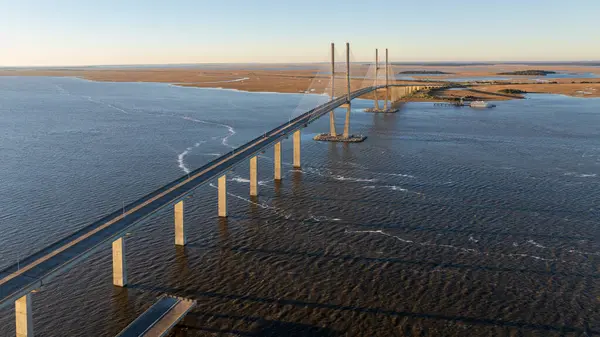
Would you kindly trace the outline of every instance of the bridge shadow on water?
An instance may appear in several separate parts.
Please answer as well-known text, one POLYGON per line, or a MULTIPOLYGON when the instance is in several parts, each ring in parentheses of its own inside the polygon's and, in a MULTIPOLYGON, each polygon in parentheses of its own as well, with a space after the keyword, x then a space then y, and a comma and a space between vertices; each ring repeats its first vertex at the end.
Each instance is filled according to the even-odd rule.
MULTIPOLYGON (((192 291, 188 289, 174 288, 142 284, 135 284, 128 287, 143 291, 174 294, 196 299, 200 302, 204 298, 209 298, 239 302, 243 301, 281 306, 285 305, 295 307, 299 310, 304 308, 319 309, 377 315, 400 318, 426 319, 483 326, 521 329, 542 331, 562 334, 569 333, 592 335, 599 335, 600 331, 592 330, 586 324, 583 328, 567 325, 558 325, 534 323, 521 321, 512 321, 497 319, 446 315, 439 313, 434 313, 403 311, 399 311, 375 307, 366 307, 351 305, 342 305, 330 303, 311 302, 302 300, 292 299, 259 297, 248 295, 228 294, 210 291, 192 291)), ((248 316, 235 316, 193 312, 189 314, 194 322, 190 325, 186 325, 189 320, 184 321, 184 325, 187 329, 218 333, 231 333, 248 336, 338 336, 336 332, 332 330, 303 324, 274 321, 270 321, 248 316), (209 319, 218 317, 239 320, 247 320, 254 321, 253 331, 249 332, 202 327, 209 319), (297 333, 291 335, 290 331, 297 333)))
MULTIPOLYGON (((228 314, 208 313, 204 313, 190 312, 182 323, 176 328, 183 331, 224 334, 233 334, 241 336, 266 337, 288 336, 293 337, 330 337, 341 336, 340 332, 327 328, 319 327, 314 325, 274 320, 268 320, 261 317, 232 315, 228 314), (206 326, 204 322, 217 320, 215 319, 220 319, 228 321, 238 322, 242 321, 249 325, 248 330, 236 329, 226 329, 206 326)), ((177 336, 185 336, 185 334, 181 334, 177 336)))
POLYGON ((557 271, 553 270, 539 270, 512 268, 497 266, 476 265, 447 262, 438 262, 426 260, 411 260, 389 257, 371 257, 325 253, 319 252, 300 252, 294 251, 239 247, 234 247, 230 248, 235 253, 250 254, 280 255, 307 258, 318 258, 334 260, 339 260, 347 262, 374 263, 389 264, 401 264, 417 266, 434 269, 438 268, 464 270, 498 272, 531 274, 545 276, 552 276, 600 279, 600 274, 589 274, 557 271))
MULTIPOLYGON (((428 320, 463 325, 472 325, 484 328, 498 328, 506 330, 537 331, 546 334, 562 335, 571 334, 586 336, 600 335, 600 331, 591 329, 586 321, 580 326, 510 320, 462 315, 447 315, 442 312, 423 312, 391 309, 382 307, 341 304, 305 299, 259 296, 248 294, 235 294, 230 291, 202 290, 201 285, 185 286, 162 286, 151 282, 132 284, 128 288, 151 293, 161 294, 165 293, 195 299, 200 303, 198 308, 187 315, 185 319, 177 327, 177 336, 213 334, 230 334, 242 336, 337 336, 346 335, 349 331, 337 331, 333 329, 292 321, 296 319, 286 315, 290 321, 273 319, 271 314, 266 314, 262 317, 255 314, 243 315, 215 311, 212 305, 203 307, 201 303, 218 303, 220 308, 224 304, 227 311, 242 308, 250 308, 253 303, 270 307, 292 306, 292 311, 319 310, 333 311, 332 315, 351 314, 361 314, 374 315, 396 320, 401 319, 428 320)), ((598 279, 600 275, 589 275, 539 270, 522 269, 454 263, 440 263, 424 260, 411 260, 389 257, 373 257, 276 249, 251 248, 235 245, 236 240, 232 240, 227 233, 227 221, 223 219, 220 223, 220 237, 222 244, 216 245, 230 257, 241 254, 264 254, 270 256, 280 255, 304 258, 332 259, 362 263, 403 264, 421 266, 428 268, 442 268, 480 270, 496 272, 527 273, 544 276, 583 277, 598 279)), ((404 327, 404 335, 409 336, 414 335, 409 329, 411 322, 404 327)), ((423 326, 422 335, 429 335, 427 326, 423 326)), ((184 248, 177 252, 184 255, 179 258, 186 260, 184 248)))

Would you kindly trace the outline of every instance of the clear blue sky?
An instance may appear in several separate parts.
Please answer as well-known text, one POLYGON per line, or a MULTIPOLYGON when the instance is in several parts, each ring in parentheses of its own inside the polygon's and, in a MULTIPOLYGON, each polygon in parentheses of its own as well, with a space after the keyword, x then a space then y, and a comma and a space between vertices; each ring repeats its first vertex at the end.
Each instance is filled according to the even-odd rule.
POLYGON ((600 36, 599 32, 600 0, 410 0, 373 1, 369 0, 303 0, 299 1, 277 0, 178 0, 166 1, 144 0, 0 0, 0 66, 189 63, 222 62, 304 62, 327 61, 329 42, 337 42, 340 53, 346 40, 352 44, 353 58, 358 61, 371 60, 374 48, 390 48, 390 59, 395 61, 486 60, 600 60, 600 36))

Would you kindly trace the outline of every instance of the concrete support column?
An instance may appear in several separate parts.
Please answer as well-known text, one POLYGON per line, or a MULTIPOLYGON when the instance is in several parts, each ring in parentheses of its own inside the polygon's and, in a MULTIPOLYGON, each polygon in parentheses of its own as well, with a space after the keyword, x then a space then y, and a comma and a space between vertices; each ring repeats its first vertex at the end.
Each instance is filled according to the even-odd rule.
MULTIPOLYGON (((335 89, 334 85, 335 81, 335 50, 334 43, 331 43, 331 95, 331 100, 334 100, 335 96, 335 89)), ((335 136, 337 135, 335 125, 335 114, 333 110, 329 113, 330 121, 330 134, 331 136, 335 136)))
POLYGON ((349 136, 350 122, 351 104, 349 102, 347 105, 347 110, 345 120, 343 137, 346 138, 350 137, 349 136))
POLYGON ((351 84, 350 65, 350 44, 346 42, 346 68, 347 88, 347 100, 349 104, 351 100, 351 84))
POLYGON ((277 142, 274 147, 274 179, 277 180, 281 180, 281 142, 277 142))
POLYGON ((336 136, 337 134, 335 126, 335 119, 334 112, 333 110, 329 113, 330 125, 330 135, 332 136, 336 136))
POLYGON ((226 175, 222 175, 218 180, 218 216, 221 217, 227 217, 227 206, 226 179, 226 175))
POLYGON ((294 131, 293 140, 293 167, 296 168, 300 168, 301 166, 301 156, 300 152, 301 138, 301 131, 299 130, 295 132, 294 131))
POLYGON ((184 205, 183 201, 180 201, 174 205, 174 213, 175 235, 175 245, 181 246, 185 246, 187 242, 186 234, 184 224, 184 205))
POLYGON ((350 112, 351 108, 351 87, 350 64, 350 44, 346 42, 346 65, 347 69, 346 73, 347 77, 347 110, 345 120, 343 136, 344 138, 348 138, 349 136, 350 112))
POLYGON ((257 168, 257 156, 255 156, 250 159, 250 196, 257 196, 258 194, 258 189, 257 168))
POLYGON ((16 330, 16 337, 33 337, 34 335, 33 328, 32 309, 31 292, 15 301, 16 330))
POLYGON ((389 75, 388 54, 388 50, 386 47, 386 52, 385 59, 386 57, 385 64, 385 99, 384 108, 387 112, 388 108, 389 90, 389 75))
MULTIPOLYGON (((375 82, 374 84, 376 88, 378 84, 378 72, 379 68, 378 57, 378 49, 376 49, 375 52, 375 82)), ((374 93, 374 107, 377 111, 378 110, 380 109, 378 99, 377 90, 375 90, 374 93)))
POLYGON ((123 237, 122 237, 112 242, 113 264, 113 284, 116 286, 123 287, 127 285, 126 255, 126 251, 125 242, 123 237))

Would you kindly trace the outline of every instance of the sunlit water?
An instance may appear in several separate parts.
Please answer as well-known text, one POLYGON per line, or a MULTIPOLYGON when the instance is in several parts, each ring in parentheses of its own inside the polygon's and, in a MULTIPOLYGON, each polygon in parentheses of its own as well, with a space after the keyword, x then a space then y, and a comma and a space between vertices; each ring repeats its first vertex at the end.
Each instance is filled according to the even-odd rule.
MULTIPOLYGON (((284 180, 275 185, 271 149, 259 158, 260 197, 252 201, 248 196, 248 166, 243 166, 228 174, 229 219, 216 218, 216 190, 206 185, 185 201, 185 218, 190 242, 184 250, 174 247, 172 212, 164 212, 134 229, 126 239, 130 287, 122 290, 111 285, 111 257, 109 247, 56 279, 33 297, 36 334, 43 336, 114 336, 163 293, 198 299, 198 307, 183 321, 189 335, 350 335, 371 336, 573 335, 600 331, 600 227, 600 100, 536 94, 525 100, 500 102, 495 109, 446 108, 427 103, 409 103, 396 115, 377 115, 360 112, 372 103, 358 100, 353 103, 352 132, 369 136, 365 143, 345 145, 313 142, 312 135, 328 130, 326 117, 303 131, 301 172, 292 170, 290 140, 284 143, 284 180)), ((328 99, 317 95, 263 94, 138 83, 99 83, 70 78, 0 78, 0 269, 193 169, 328 99)), ((14 336, 14 315, 11 307, 0 311, 0 336, 14 336)), ((340 110, 337 123, 341 131, 343 114, 340 110)))

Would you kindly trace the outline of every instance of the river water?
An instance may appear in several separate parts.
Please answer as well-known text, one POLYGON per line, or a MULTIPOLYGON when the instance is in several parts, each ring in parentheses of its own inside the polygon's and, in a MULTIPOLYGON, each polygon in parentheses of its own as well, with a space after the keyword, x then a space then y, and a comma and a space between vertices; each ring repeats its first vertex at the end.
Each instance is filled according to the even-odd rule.
MULTIPOLYGON (((229 219, 217 218, 215 185, 203 187, 184 202, 189 241, 185 249, 174 247, 172 213, 164 212, 131 231, 126 240, 130 286, 122 290, 111 285, 111 249, 95 254, 33 295, 35 330, 40 336, 114 336, 165 292, 198 300, 198 307, 182 322, 189 336, 219 335, 302 336, 489 336, 543 336, 576 335, 600 332, 600 126, 600 100, 531 94, 528 99, 502 102, 494 109, 446 108, 427 103, 409 103, 396 115, 377 115, 360 112, 372 103, 360 99, 353 103, 352 131, 369 137, 364 143, 347 145, 313 142, 314 134, 328 130, 326 117, 303 131, 301 172, 291 169, 291 141, 284 141, 284 177, 281 185, 272 181, 272 150, 259 157, 259 198, 250 200, 247 164, 228 174, 229 219)), ((317 95, 250 93, 146 83, 99 83, 72 78, 0 77, 0 269, 193 169, 328 99, 317 95)), ((0 310, 0 336, 14 336, 13 308, 0 310)), ((337 127, 343 127, 341 110, 337 127)))

